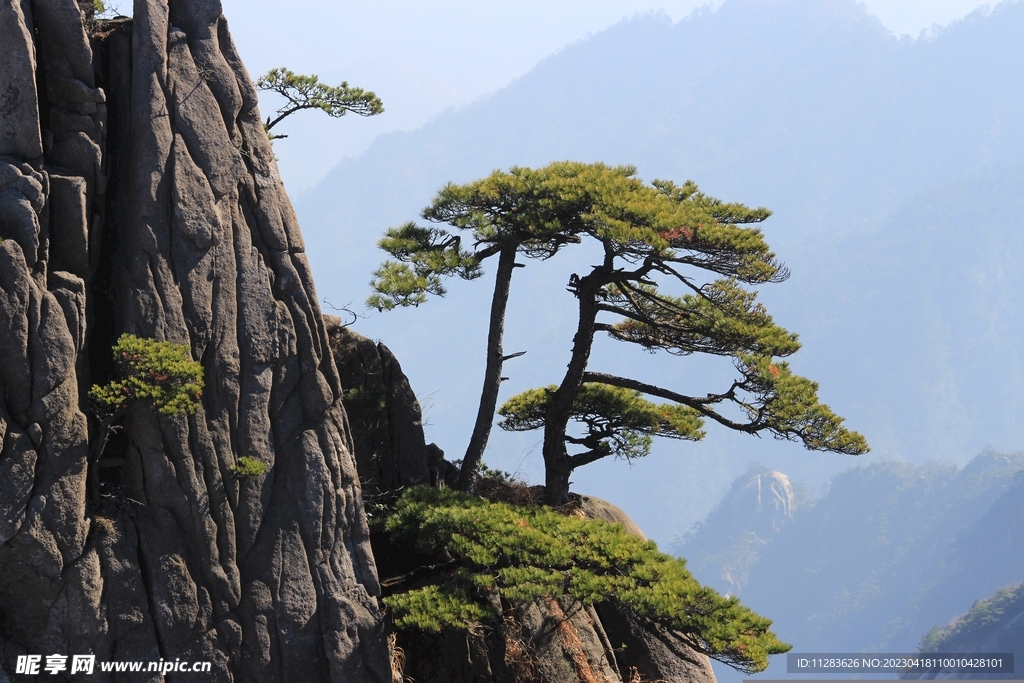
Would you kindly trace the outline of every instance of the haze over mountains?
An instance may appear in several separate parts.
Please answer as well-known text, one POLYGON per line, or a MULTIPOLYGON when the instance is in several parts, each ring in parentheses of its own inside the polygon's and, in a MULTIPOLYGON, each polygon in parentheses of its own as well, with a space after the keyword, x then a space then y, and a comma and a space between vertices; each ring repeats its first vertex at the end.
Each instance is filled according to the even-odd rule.
MULTIPOLYGON (((672 550, 687 558, 696 577, 722 592, 738 595, 745 604, 773 619, 773 629, 798 652, 914 652, 932 627, 942 627, 1000 589, 1020 582, 1024 576, 1024 455, 984 451, 960 469, 948 463, 931 462, 921 466, 889 461, 851 469, 835 477, 826 496, 814 501, 800 495, 781 473, 755 468, 737 480, 707 519, 672 550)), ((1018 618, 1016 631, 1007 625, 1021 612, 1020 606, 1010 605, 987 616, 975 615, 976 626, 992 626, 998 620, 1005 628, 950 629, 948 642, 926 648, 923 652, 1024 652, 1018 618)), ((771 679, 786 674, 785 658, 777 658, 764 676, 771 679)), ((741 680, 743 676, 722 666, 715 669, 721 683, 741 680)))
MULTIPOLYGON (((332 303, 361 307, 371 272, 382 258, 374 243, 386 227, 414 218, 445 181, 467 182, 496 169, 568 159, 637 165, 643 178, 695 179, 709 195, 773 209, 765 234, 794 274, 787 283, 766 287, 761 295, 780 323, 801 334, 805 347, 792 361, 798 371, 820 382, 824 399, 874 446, 873 458, 901 458, 917 463, 937 457, 965 462, 987 444, 1012 452, 1024 441, 1020 387, 1021 296, 1020 261, 1024 204, 1024 3, 1003 3, 989 13, 977 12, 924 40, 898 40, 855 2, 843 0, 729 0, 719 8, 676 23, 652 15, 624 22, 545 60, 512 85, 472 105, 441 115, 418 131, 381 136, 363 156, 346 160, 297 204, 319 292, 332 303)), ((780 444, 712 431, 705 444, 659 443, 646 463, 598 463, 576 473, 577 487, 623 505, 651 537, 664 543, 705 515, 748 461, 757 460, 816 486, 854 462, 845 457, 805 453, 797 444, 780 444)), ((478 283, 453 283, 448 299, 356 322, 357 331, 387 341, 429 409, 428 437, 458 458, 469 434, 482 370, 489 277, 478 283)), ((513 284, 506 350, 530 352, 509 364, 503 396, 557 380, 564 366, 574 325, 574 299, 563 290, 569 274, 586 266, 591 255, 582 250, 519 271, 513 284)), ((602 341, 592 366, 696 392, 721 386, 728 365, 621 353, 627 349, 602 341)), ((540 436, 495 434, 486 461, 539 479, 538 457, 529 455, 540 436)))

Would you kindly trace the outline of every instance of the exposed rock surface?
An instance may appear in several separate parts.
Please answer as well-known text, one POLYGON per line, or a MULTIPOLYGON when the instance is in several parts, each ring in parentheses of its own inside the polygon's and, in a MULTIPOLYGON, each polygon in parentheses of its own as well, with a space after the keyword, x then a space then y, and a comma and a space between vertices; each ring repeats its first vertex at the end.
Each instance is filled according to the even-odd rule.
POLYGON ((691 532, 679 550, 690 562, 691 571, 720 591, 740 595, 748 583, 751 570, 756 564, 764 547, 794 520, 799 504, 798 496, 786 474, 756 465, 734 481, 730 489, 695 532, 691 532))
POLYGON ((376 343, 343 325, 338 317, 327 315, 325 319, 331 345, 345 392, 345 404, 352 427, 356 460, 364 488, 368 494, 399 491, 403 486, 430 483, 432 479, 423 429, 421 407, 397 359, 383 343, 376 343))
MULTIPOLYGON (((601 628, 604 640, 610 644, 626 683, 633 681, 666 681, 674 683, 715 683, 715 677, 707 656, 694 650, 680 637, 670 631, 641 623, 633 616, 609 602, 596 605, 592 621, 601 628)), ((622 509, 603 499, 580 495, 579 500, 580 512, 587 517, 623 525, 626 531, 645 538, 639 527, 622 509)))
POLYGON ((532 602, 513 605, 502 602, 505 614, 500 626, 473 632, 447 630, 438 635, 415 633, 400 633, 398 643, 403 648, 405 659, 404 674, 415 681, 447 681, 472 683, 619 683, 624 680, 617 668, 616 656, 593 607, 586 608, 571 599, 546 597, 532 602))
MULTIPOLYGON (((95 654, 98 661, 209 660, 213 671, 188 680, 365 682, 391 679, 374 565, 338 375, 317 301, 299 230, 261 124, 252 83, 237 55, 217 0, 136 0, 133 20, 109 23, 90 39, 75 0, 0 0, 0 440, 0 680, 17 680, 15 661, 22 654, 95 654), (123 332, 187 345, 204 370, 206 389, 197 415, 164 416, 141 404, 133 405, 103 453, 90 453, 90 432, 98 428, 84 391, 111 378, 111 344, 123 332), (243 454, 269 466, 264 475, 239 476, 230 469, 243 454)), ((97 670, 91 681, 121 680, 97 670)), ((153 672, 132 681, 166 680, 153 672)))
POLYGON ((645 539, 647 538, 637 524, 620 508, 602 499, 584 495, 577 496, 580 513, 587 518, 599 520, 614 524, 622 524, 627 532, 645 539))
POLYGON ((646 681, 659 681, 699 683, 715 683, 716 679, 707 656, 694 650, 681 638, 671 632, 641 623, 612 604, 604 603, 596 606, 596 612, 622 666, 627 667, 624 681, 628 683, 633 680, 646 681))

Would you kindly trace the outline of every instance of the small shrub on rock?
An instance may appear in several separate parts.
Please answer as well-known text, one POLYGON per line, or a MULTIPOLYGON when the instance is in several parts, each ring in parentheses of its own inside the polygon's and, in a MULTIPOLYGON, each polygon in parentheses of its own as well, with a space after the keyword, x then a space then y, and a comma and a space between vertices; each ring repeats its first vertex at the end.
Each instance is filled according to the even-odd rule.
POLYGON ((255 458, 248 456, 240 456, 237 460, 236 464, 228 468, 235 474, 242 477, 259 476, 265 474, 268 468, 267 464, 255 458))
POLYGON ((161 414, 170 415, 181 413, 194 414, 197 410, 204 385, 202 364, 193 360, 188 346, 150 339, 143 339, 130 334, 123 334, 113 348, 117 374, 120 378, 102 386, 94 385, 88 395, 106 412, 112 413, 121 410, 131 401, 146 400, 161 414))

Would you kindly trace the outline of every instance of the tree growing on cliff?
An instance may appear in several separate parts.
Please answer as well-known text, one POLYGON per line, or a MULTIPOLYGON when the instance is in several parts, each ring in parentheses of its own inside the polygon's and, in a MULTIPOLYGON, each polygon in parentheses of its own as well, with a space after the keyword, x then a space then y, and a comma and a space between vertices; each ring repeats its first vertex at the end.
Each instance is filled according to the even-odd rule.
POLYGON ((744 286, 783 281, 788 276, 754 226, 771 215, 766 209, 724 203, 701 193, 693 183, 641 182, 634 168, 560 161, 538 170, 515 168, 463 186, 447 185, 422 216, 472 231, 475 252, 463 251, 459 236, 410 224, 389 232, 379 245, 398 260, 384 264, 375 274, 370 305, 382 308, 423 303, 427 294, 443 294, 442 277, 478 278, 480 261, 504 250, 505 262, 499 264, 492 304, 485 382, 474 431, 460 477, 462 488, 469 489, 486 444, 501 379, 503 324, 516 253, 548 258, 566 244, 594 239, 604 252, 602 262, 582 277, 572 273, 568 286, 579 302, 579 318, 567 372, 558 386, 528 391, 510 399, 501 409, 503 428, 516 431, 543 428, 546 483, 550 503, 561 504, 568 494, 569 476, 575 468, 611 455, 630 459, 648 454, 652 436, 700 440, 704 418, 735 430, 800 440, 810 449, 861 454, 867 447, 862 436, 841 427, 842 420, 817 400, 815 383, 792 374, 786 364, 773 359, 790 355, 800 348, 795 336, 775 324, 766 310, 744 286), (623 377, 587 371, 596 332, 655 351, 679 355, 699 353, 731 357, 741 375, 725 392, 697 397, 623 377), (685 290, 681 298, 661 292, 657 279, 673 281, 685 290), (571 419, 584 425, 585 435, 568 433, 571 419), (673 403, 656 405, 643 396, 655 396, 673 403), (585 449, 569 455, 566 443, 585 449), (610 323, 598 320, 599 314, 618 318, 610 323), (701 272, 718 277, 704 283, 701 272))
POLYGON ((193 414, 197 411, 204 386, 202 365, 192 359, 189 347, 171 342, 140 338, 130 334, 122 334, 113 348, 116 378, 104 385, 95 385, 88 391, 100 423, 90 446, 91 474, 94 496, 98 494, 99 461, 116 423, 130 404, 141 400, 162 415, 193 414))
POLYGON ((485 371, 482 391, 473 431, 463 459, 459 485, 462 490, 471 490, 492 428, 504 361, 522 354, 503 354, 504 319, 513 271, 524 264, 516 263, 517 255, 545 259, 555 255, 564 245, 580 241, 575 232, 582 229, 581 214, 600 178, 580 178, 568 166, 555 164, 539 170, 515 167, 506 172, 496 171, 486 178, 464 185, 446 184, 421 215, 428 221, 448 224, 468 234, 473 243, 472 250, 462 249, 462 236, 444 229, 423 227, 410 223, 389 230, 378 244, 394 258, 375 271, 371 285, 375 291, 366 304, 379 310, 390 310, 398 306, 419 306, 430 294, 444 296, 443 278, 454 276, 469 280, 482 276, 481 263, 495 255, 498 261, 490 311, 485 371))
POLYGON ((307 76, 295 73, 285 68, 273 68, 255 81, 256 90, 273 92, 284 98, 285 104, 276 111, 276 117, 272 118, 268 116, 264 126, 270 139, 285 138, 289 136, 272 134, 270 130, 287 117, 299 111, 310 109, 316 109, 324 112, 329 116, 337 118, 350 112, 365 117, 379 114, 384 111, 382 102, 373 92, 354 87, 343 81, 339 86, 329 86, 320 82, 316 75, 307 76))
POLYGON ((755 227, 771 214, 765 209, 725 203, 702 194, 691 181, 681 186, 665 181, 643 184, 632 167, 600 168, 608 177, 595 203, 585 208, 584 228, 573 233, 598 241, 604 258, 584 276, 573 273, 567 287, 578 300, 578 321, 566 374, 559 385, 525 392, 510 399, 500 409, 502 428, 514 431, 544 429, 545 484, 549 503, 559 505, 567 499, 572 470, 610 455, 630 459, 648 454, 652 436, 697 440, 703 437, 702 422, 708 418, 733 430, 801 441, 807 449, 859 454, 868 450, 863 436, 842 427, 842 419, 817 400, 817 384, 793 374, 786 363, 774 359, 791 355, 800 347, 795 336, 777 325, 747 286, 783 281, 788 275, 755 227), (732 358, 739 375, 724 392, 693 396, 637 380, 588 370, 590 354, 598 331, 651 352, 664 351, 674 355, 708 354, 732 358), (677 284, 685 292, 679 297, 663 292, 659 280, 677 284), (569 432, 570 420, 582 425, 584 434, 577 436, 569 432), (673 402, 659 405, 646 400, 645 394, 673 402), (583 450, 570 454, 566 445, 581 446, 583 450))

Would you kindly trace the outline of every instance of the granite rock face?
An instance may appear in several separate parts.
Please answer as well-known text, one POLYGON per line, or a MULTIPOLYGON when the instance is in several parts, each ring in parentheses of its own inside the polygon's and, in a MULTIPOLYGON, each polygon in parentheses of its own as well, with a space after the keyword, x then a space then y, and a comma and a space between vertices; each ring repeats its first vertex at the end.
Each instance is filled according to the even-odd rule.
POLYGON ((801 500, 787 476, 782 473, 755 465, 734 481, 730 489, 704 522, 675 550, 688 559, 691 571, 721 592, 742 597, 751 577, 751 571, 757 564, 767 546, 796 519, 800 510, 801 500))
POLYGON ((420 404, 397 359, 384 343, 376 343, 343 325, 338 317, 325 316, 330 341, 345 391, 345 403, 354 436, 354 449, 359 472, 367 495, 395 492, 407 486, 437 482, 437 464, 428 455, 428 447, 425 443, 420 404))
MULTIPOLYGON (((363 682, 392 680, 377 583, 342 392, 296 220, 282 186, 256 106, 256 93, 232 43, 217 0, 136 0, 133 19, 100 24, 90 37, 75 0, 0 0, 0 329, 0 681, 21 679, 14 669, 19 654, 95 654, 98 661, 206 660, 213 670, 189 680, 363 682), (162 416, 143 404, 131 405, 101 454, 96 452, 98 422, 85 391, 112 378, 111 346, 122 332, 187 345, 204 370, 206 388, 197 414, 162 416), (231 469, 243 454, 267 465, 263 475, 240 476, 231 469)), ((93 680, 120 680, 97 670, 93 680)), ((134 680, 166 680, 151 672, 134 680)))

